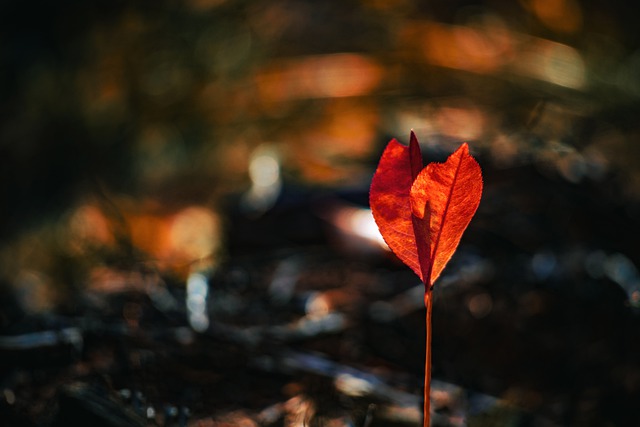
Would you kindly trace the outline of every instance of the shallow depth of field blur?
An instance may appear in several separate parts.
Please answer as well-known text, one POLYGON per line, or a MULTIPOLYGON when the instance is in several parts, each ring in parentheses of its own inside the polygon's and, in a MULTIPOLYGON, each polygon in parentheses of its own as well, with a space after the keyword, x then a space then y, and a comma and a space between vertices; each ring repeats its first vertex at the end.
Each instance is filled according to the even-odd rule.
POLYGON ((217 426, 378 425, 420 425, 424 314, 419 280, 384 247, 368 210, 368 186, 383 148, 392 137, 407 143, 411 128, 417 133, 426 161, 442 161, 465 140, 482 167, 485 188, 480 208, 435 289, 433 356, 435 426, 637 426, 640 391, 640 33, 629 3, 621 0, 411 1, 192 0, 147 2, 13 1, 0 6, 0 361, 0 415, 12 426, 66 425, 71 420, 104 425, 217 426))

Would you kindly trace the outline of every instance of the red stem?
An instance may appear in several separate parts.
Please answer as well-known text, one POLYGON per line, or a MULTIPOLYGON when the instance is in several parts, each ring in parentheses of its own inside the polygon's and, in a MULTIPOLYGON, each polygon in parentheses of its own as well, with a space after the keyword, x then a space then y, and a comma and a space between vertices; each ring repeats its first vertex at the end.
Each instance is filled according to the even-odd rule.
POLYGON ((432 289, 428 284, 426 287, 424 300, 426 309, 426 333, 425 356, 424 390, 423 424, 423 427, 430 427, 430 395, 431 373, 431 350, 432 324, 431 320, 432 316, 432 289))

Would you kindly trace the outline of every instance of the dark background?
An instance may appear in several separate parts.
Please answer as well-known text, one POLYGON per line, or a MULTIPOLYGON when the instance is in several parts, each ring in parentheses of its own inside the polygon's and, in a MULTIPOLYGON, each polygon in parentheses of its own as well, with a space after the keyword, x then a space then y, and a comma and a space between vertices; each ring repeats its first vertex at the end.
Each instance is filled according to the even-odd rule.
POLYGON ((417 423, 424 347, 424 319, 417 279, 381 247, 357 219, 366 216, 368 185, 383 147, 393 137, 405 142, 414 128, 427 161, 441 161, 465 140, 482 167, 485 187, 481 206, 436 288, 433 347, 434 378, 462 389, 442 394, 436 406, 445 425, 455 425, 457 413, 470 425, 634 426, 640 397, 640 253, 638 246, 640 207, 640 31, 627 2, 562 0, 480 1, 209 1, 4 1, 0 6, 0 289, 1 412, 11 425, 62 425, 70 421, 162 425, 296 425, 291 407, 311 407, 317 424, 350 417, 358 425, 393 425, 393 397, 371 393, 347 399, 336 385, 336 369, 317 369, 305 358, 296 369, 286 364, 291 351, 370 372, 416 399, 407 423, 417 423), (196 322, 185 283, 197 273, 207 278, 206 326, 196 322), (300 329, 303 321, 327 321, 334 314, 346 323, 335 329, 300 329), (476 411, 468 397, 475 392, 500 399, 476 411), (66 327, 80 332, 81 344, 58 337, 66 327), (54 331, 54 342, 42 343, 37 332, 54 331), (264 408, 277 408, 275 422, 265 419, 264 408), (146 396, 136 400, 122 390, 146 396))

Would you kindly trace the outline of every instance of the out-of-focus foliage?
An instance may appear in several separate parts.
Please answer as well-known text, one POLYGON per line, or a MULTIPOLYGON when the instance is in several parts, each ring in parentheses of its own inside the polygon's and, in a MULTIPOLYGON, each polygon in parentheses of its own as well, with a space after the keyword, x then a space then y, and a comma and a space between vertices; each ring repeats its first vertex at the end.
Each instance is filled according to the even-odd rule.
POLYGON ((350 2, 193 0, 132 3, 119 1, 11 2, 0 7, 0 231, 7 253, 2 275, 13 281, 23 270, 45 271, 48 257, 88 256, 87 247, 126 259, 135 248, 145 258, 173 265, 189 263, 187 257, 174 257, 176 251, 207 258, 222 247, 222 230, 212 225, 199 249, 176 249, 167 237, 175 216, 185 209, 202 209, 206 224, 218 224, 220 196, 252 188, 247 200, 267 208, 278 191, 250 184, 274 166, 283 177, 308 185, 366 186, 381 148, 391 134, 400 138, 414 128, 432 157, 451 150, 462 140, 470 141, 492 167, 503 169, 527 165, 573 183, 613 184, 621 197, 637 198, 640 193, 637 114, 640 96, 638 34, 623 2, 596 2, 528 0, 517 2, 481 1, 472 2, 354 1, 350 2), (251 172, 250 161, 266 146, 270 157, 251 172), (42 223, 54 229, 37 238, 42 223))

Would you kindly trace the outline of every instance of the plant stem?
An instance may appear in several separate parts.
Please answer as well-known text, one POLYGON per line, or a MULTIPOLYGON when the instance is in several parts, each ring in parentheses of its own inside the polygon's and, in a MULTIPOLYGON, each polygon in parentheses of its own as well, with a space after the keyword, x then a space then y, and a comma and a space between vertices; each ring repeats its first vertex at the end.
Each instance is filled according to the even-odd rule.
POLYGON ((431 349, 432 327, 432 321, 431 323, 433 302, 432 299, 432 288, 428 284, 426 287, 424 300, 426 309, 426 327, 425 360, 424 385, 424 396, 423 419, 423 427, 430 427, 430 395, 431 373, 431 349))

